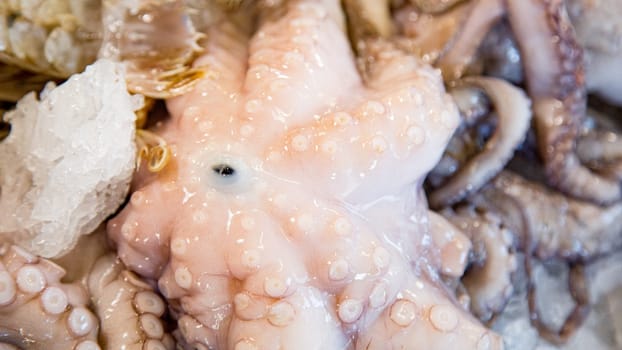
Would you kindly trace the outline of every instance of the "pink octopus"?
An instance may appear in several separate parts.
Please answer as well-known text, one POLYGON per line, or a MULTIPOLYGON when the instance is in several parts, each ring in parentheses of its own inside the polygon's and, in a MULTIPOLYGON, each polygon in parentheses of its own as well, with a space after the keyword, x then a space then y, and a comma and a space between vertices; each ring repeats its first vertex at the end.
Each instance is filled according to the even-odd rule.
POLYGON ((292 1, 261 14, 259 29, 250 37, 228 20, 209 32, 206 53, 194 65, 208 67, 210 73, 191 93, 166 101, 170 117, 157 130, 172 147, 172 162, 159 174, 140 173, 135 180, 130 202, 107 226, 122 261, 137 274, 156 282, 179 326, 178 341, 203 349, 501 349, 501 338, 478 323, 455 299, 440 280, 440 273, 461 275, 469 246, 458 237, 431 237, 427 205, 421 186, 424 176, 437 162, 458 121, 458 111, 444 90, 440 73, 382 42, 367 42, 364 81, 359 74, 348 41, 326 5, 313 1, 292 1))

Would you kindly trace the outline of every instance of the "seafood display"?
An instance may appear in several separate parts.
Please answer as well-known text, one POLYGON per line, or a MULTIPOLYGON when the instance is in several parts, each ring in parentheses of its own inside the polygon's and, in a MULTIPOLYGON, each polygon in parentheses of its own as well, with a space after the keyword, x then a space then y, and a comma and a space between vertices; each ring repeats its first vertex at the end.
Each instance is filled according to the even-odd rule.
POLYGON ((622 153, 619 122, 613 116, 622 108, 617 70, 620 65, 620 4, 612 0, 472 0, 442 1, 296 0, 254 1, 162 0, 11 0, 0 4, 0 99, 3 110, 0 144, 0 349, 542 349, 612 349, 622 347, 622 278, 622 153))

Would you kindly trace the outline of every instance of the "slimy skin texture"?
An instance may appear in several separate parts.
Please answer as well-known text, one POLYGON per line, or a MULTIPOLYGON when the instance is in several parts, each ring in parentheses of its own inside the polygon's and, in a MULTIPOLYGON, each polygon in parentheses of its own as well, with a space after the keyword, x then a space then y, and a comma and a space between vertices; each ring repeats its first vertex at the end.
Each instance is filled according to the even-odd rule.
POLYGON ((99 258, 88 276, 88 285, 92 302, 100 324, 100 337, 103 341, 106 349, 149 350, 173 350, 175 346, 173 338, 166 330, 161 318, 166 311, 166 305, 159 295, 154 292, 153 287, 141 280, 133 273, 125 269, 113 252, 99 258))
POLYGON ((105 232, 99 230, 92 234, 81 237, 76 246, 69 254, 53 261, 36 256, 15 245, 4 244, 0 246, 0 349, 98 350, 102 349, 171 350, 175 348, 174 340, 160 319, 166 311, 165 303, 152 287, 127 270, 106 244, 105 232))
POLYGON ((4 344, 10 344, 22 349, 57 349, 96 350, 100 349, 97 340, 99 323, 97 318, 88 308, 88 293, 77 283, 68 284, 59 282, 65 274, 64 269, 50 261, 31 254, 15 245, 3 245, 0 249, 0 341, 4 344))
POLYGON ((168 299, 179 327, 180 341, 202 349, 500 349, 501 341, 459 306, 438 280, 443 258, 461 260, 455 256, 443 257, 429 235, 428 209, 420 185, 426 173, 435 165, 458 122, 458 112, 450 97, 445 93, 440 73, 382 42, 366 42, 365 82, 358 73, 346 37, 323 6, 311 1, 293 1, 260 16, 266 20, 250 38, 228 22, 208 33, 207 53, 194 64, 208 66, 209 74, 192 92, 166 102, 171 117, 155 130, 172 146, 172 160, 165 170, 154 175, 143 172, 136 177, 130 202, 108 225, 108 232, 126 266, 144 278, 156 280, 161 293, 168 299))

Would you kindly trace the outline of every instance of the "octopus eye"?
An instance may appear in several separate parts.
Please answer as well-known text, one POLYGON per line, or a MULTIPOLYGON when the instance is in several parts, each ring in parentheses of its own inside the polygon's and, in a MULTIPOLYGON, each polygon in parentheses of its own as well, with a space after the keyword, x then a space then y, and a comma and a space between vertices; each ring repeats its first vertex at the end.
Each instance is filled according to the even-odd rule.
POLYGON ((238 193, 247 190, 250 183, 253 177, 253 173, 246 163, 236 157, 227 155, 220 155, 220 156, 213 158, 207 162, 208 168, 208 173, 206 178, 210 187, 211 187, 222 192, 231 193, 238 193))
POLYGON ((220 164, 213 166, 212 169, 214 172, 222 177, 230 177, 235 175, 236 171, 234 168, 227 164, 220 164))

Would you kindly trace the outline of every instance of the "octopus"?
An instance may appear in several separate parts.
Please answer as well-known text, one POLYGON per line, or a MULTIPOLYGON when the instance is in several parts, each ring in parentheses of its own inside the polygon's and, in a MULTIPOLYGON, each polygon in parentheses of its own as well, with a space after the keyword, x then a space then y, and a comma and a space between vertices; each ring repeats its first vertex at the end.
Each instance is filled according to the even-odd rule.
POLYGON ((401 1, 383 5, 392 11, 374 13, 370 1, 350 1, 350 16, 366 24, 366 31, 351 30, 354 42, 371 37, 383 37, 393 40, 401 48, 440 68, 451 93, 460 108, 462 120, 443 157, 427 179, 430 204, 469 236, 475 248, 468 271, 457 286, 466 288, 472 299, 471 310, 484 321, 492 321, 496 313, 503 310, 514 285, 511 277, 518 269, 514 256, 520 249, 525 255, 525 269, 530 275, 532 259, 562 259, 574 267, 570 285, 577 304, 560 330, 552 330, 541 322, 533 300, 535 285, 529 281, 531 321, 551 343, 563 344, 585 318, 587 299, 582 266, 619 249, 620 241, 618 206, 620 200, 619 130, 587 108, 589 90, 616 104, 619 91, 612 75, 603 72, 615 69, 617 46, 615 33, 620 28, 615 14, 619 6, 610 1, 517 1, 475 0, 466 2, 401 1), (542 182, 565 194, 564 195, 542 188, 542 182), (514 171, 501 171, 507 166, 514 171), (533 117, 533 131, 529 126, 533 117))
POLYGON ((46 259, 9 242, 0 245, 0 347, 38 349, 386 349, 503 349, 502 338, 490 328, 517 291, 516 275, 526 271, 529 319, 544 340, 557 345, 567 342, 587 317, 591 305, 586 276, 591 264, 622 249, 620 190, 621 169, 618 133, 586 105, 589 90, 617 104, 617 85, 601 73, 614 64, 617 51, 606 46, 615 40, 615 25, 594 26, 593 16, 611 20, 612 1, 511 0, 431 1, 343 1, 329 0, 261 1, 110 1, 67 2, 67 6, 35 8, 17 0, 0 6, 0 76, 10 83, 0 85, 0 99, 15 101, 26 91, 80 71, 96 56, 116 60, 126 67, 129 91, 147 96, 145 110, 137 112, 137 166, 127 203, 95 233, 84 237, 62 258, 46 259), (560 260, 569 266, 568 283, 574 306, 558 329, 547 324, 538 306, 534 273, 536 261, 560 260), (151 99, 165 99, 164 106, 151 107, 151 99), (593 31, 609 34, 594 41, 593 31), (63 26, 62 18, 71 19, 75 26, 63 26), (94 24, 100 15, 103 29, 94 24))
POLYGON ((261 13, 259 28, 251 37, 229 22, 209 31, 206 52, 194 65, 207 65, 212 73, 189 93, 166 102, 171 118, 156 130, 173 148, 171 166, 156 175, 138 174, 129 203, 108 225, 108 233, 125 265, 147 280, 154 280, 171 307, 179 329, 179 340, 196 348, 249 349, 297 348, 302 349, 466 348, 501 348, 501 341, 463 309, 445 289, 438 276, 439 265, 457 258, 454 254, 434 257, 427 230, 428 210, 418 185, 437 161, 458 120, 457 110, 442 86, 441 74, 380 40, 367 42, 368 63, 361 77, 344 33, 325 7, 313 1, 291 1, 279 8, 270 8, 261 13), (396 172, 401 176, 395 181, 384 181, 396 172))
MULTIPOLYGON (((564 1, 509 1, 505 5, 498 1, 473 1, 453 10, 453 17, 468 17, 455 36, 449 36, 447 45, 442 51, 436 50, 436 63, 444 72, 448 80, 458 79, 467 74, 469 65, 476 60, 479 46, 493 26, 507 14, 506 23, 516 41, 516 47, 519 54, 527 92, 531 100, 537 149, 545 169, 548 184, 574 197, 602 204, 610 204, 619 200, 620 192, 618 181, 590 169, 577 155, 576 146, 582 123, 585 119, 587 99, 583 56, 583 52, 568 16, 564 1), (548 38, 559 37, 554 46, 548 38), (532 26, 522 25, 527 21, 533 22, 532 26)), ((501 169, 510 157, 504 157, 505 161, 496 161, 498 157, 489 157, 490 162, 496 164, 496 169, 501 169)), ((463 187, 480 175, 460 176, 463 187)), ((465 196, 456 196, 438 203, 444 205, 455 203, 465 196)), ((413 26, 406 22, 404 26, 413 26)))
MULTIPOLYGON (((614 69, 611 63, 597 63, 615 61, 606 51, 588 56, 590 84, 586 85, 585 59, 583 47, 592 48, 607 39, 591 39, 594 43, 587 43, 585 38, 601 28, 608 33, 609 38, 615 35, 615 25, 590 26, 584 23, 595 23, 590 18, 607 18, 608 23, 615 23, 614 16, 605 17, 601 14, 616 6, 606 2, 593 3, 576 1, 570 3, 574 21, 582 35, 578 38, 569 16, 565 1, 520 1, 475 0, 466 2, 424 1, 401 2, 394 11, 394 22, 385 18, 392 15, 388 12, 371 16, 373 8, 367 1, 354 1, 358 6, 350 6, 353 18, 372 18, 366 24, 374 30, 360 31, 352 30, 355 42, 362 38, 378 36, 394 38, 403 49, 442 69, 445 79, 450 85, 466 76, 482 74, 484 70, 513 82, 524 82, 531 103, 530 110, 533 115, 537 152, 546 170, 546 180, 549 185, 576 198, 604 205, 620 201, 620 187, 618 180, 590 166, 590 159, 584 159, 577 151, 577 144, 583 135, 582 127, 586 118, 587 90, 600 91, 613 84, 603 81, 603 70, 614 69), (388 27, 380 24, 386 22, 392 25, 388 27), (506 70, 494 72, 494 68, 506 70), (529 26, 524 26, 528 22, 534 22, 529 26)), ((453 204, 465 198, 467 186, 475 190, 488 180, 491 168, 499 172, 511 157, 514 147, 508 147, 509 152, 497 151, 498 157, 485 151, 477 162, 484 165, 481 171, 458 173, 455 180, 461 185, 441 190, 447 193, 431 196, 434 208, 453 204)), ((504 128, 511 120, 519 123, 518 118, 513 118, 498 124, 504 128)), ((616 88, 603 95, 610 99, 616 88)), ((606 161, 606 156, 602 155, 598 159, 606 161)), ((607 143, 601 137, 599 143, 607 143)), ((487 151, 497 148, 490 146, 487 151)))

